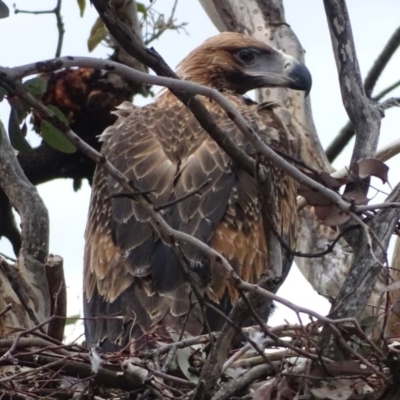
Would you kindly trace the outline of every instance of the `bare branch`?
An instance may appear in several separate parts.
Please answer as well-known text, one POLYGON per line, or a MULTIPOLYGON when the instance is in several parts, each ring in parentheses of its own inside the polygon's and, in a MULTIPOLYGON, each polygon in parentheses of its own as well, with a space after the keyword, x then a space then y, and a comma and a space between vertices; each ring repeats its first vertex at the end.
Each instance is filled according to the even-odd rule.
MULTIPOLYGON (((181 80, 149 75, 115 62, 85 57, 65 57, 57 59, 44 61, 13 68, 0 67, 0 80, 11 86, 16 79, 38 72, 48 72, 54 70, 76 66, 101 69, 115 72, 127 78, 148 84, 168 87, 171 91, 187 92, 190 96, 198 94, 210 98, 220 105, 227 115, 250 141, 258 152, 270 161, 281 168, 299 182, 322 193, 343 211, 347 212, 353 210, 353 206, 338 194, 304 174, 265 144, 249 125, 235 107, 217 90, 190 82, 181 80)), ((200 123, 215 141, 248 173, 253 176, 256 169, 255 161, 250 157, 216 126, 203 104, 197 99, 191 97, 187 105, 193 112, 193 104, 198 104, 201 110, 200 117, 194 112, 200 123)), ((24 100, 33 107, 38 104, 33 99, 29 100, 24 94, 24 100)), ((260 170, 261 179, 265 181, 265 174, 260 170)), ((19 95, 23 95, 20 90, 19 95)))
POLYGON ((54 14, 56 18, 56 22, 58 33, 57 47, 56 48, 55 57, 60 57, 62 48, 63 40, 65 32, 64 24, 62 19, 61 10, 62 0, 57 0, 55 8, 51 10, 34 11, 22 10, 15 8, 15 13, 39 15, 50 14, 54 14))
POLYGON ((394 54, 400 46, 400 27, 395 30, 375 62, 365 79, 364 84, 364 88, 367 96, 371 97, 372 92, 377 82, 383 71, 394 54))
POLYGON ((371 158, 375 154, 378 142, 381 121, 382 115, 379 109, 367 97, 363 86, 351 29, 350 21, 346 5, 344 0, 324 0, 324 4, 331 35, 333 49, 336 61, 338 71, 343 103, 356 133, 356 140, 351 160, 351 163, 355 163, 364 158, 371 158))
MULTIPOLYGON (((380 54, 365 79, 364 86, 365 95, 371 97, 372 90, 387 64, 400 45, 400 28, 397 28, 380 54)), ((326 155, 331 162, 339 155, 355 134, 352 124, 350 120, 340 131, 338 135, 328 147, 326 150, 326 155)), ((400 83, 399 81, 389 87, 373 98, 377 101, 396 88, 400 83)))
POLYGON ((400 80, 397 81, 380 92, 375 96, 372 98, 376 101, 378 101, 380 100, 389 93, 395 89, 400 86, 400 80))

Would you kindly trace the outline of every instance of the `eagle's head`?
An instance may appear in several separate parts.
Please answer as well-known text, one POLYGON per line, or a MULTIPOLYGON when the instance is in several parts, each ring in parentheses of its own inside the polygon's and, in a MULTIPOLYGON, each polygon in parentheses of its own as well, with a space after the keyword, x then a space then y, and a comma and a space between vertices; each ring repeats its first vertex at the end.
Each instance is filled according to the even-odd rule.
POLYGON ((306 66, 287 54, 251 37, 239 33, 229 32, 224 32, 208 39, 200 46, 191 52, 180 64, 177 73, 183 79, 219 89, 226 89, 241 94, 253 89, 264 87, 285 87, 297 90, 303 90, 308 94, 311 88, 312 78, 306 66))

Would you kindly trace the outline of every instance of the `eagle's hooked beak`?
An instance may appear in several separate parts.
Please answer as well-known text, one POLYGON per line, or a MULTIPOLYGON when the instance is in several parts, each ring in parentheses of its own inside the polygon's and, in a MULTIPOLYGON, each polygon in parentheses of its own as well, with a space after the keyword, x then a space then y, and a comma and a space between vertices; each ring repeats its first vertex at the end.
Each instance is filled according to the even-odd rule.
POLYGON ((284 73, 287 79, 285 86, 292 89, 305 91, 306 98, 310 92, 312 85, 312 78, 310 73, 307 67, 302 63, 298 61, 294 58, 286 54, 282 53, 284 60, 284 73))

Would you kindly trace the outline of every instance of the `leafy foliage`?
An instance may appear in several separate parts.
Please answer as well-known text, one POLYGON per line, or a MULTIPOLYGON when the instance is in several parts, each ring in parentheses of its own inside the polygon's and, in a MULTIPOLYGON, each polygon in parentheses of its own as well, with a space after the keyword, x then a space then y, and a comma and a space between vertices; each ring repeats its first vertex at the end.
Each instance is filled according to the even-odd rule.
POLYGON ((78 5, 80 12, 80 17, 83 17, 86 6, 86 0, 77 0, 78 5))
POLYGON ((104 24, 104 22, 100 19, 102 18, 97 18, 91 30, 87 43, 89 52, 91 52, 97 47, 99 43, 105 39, 107 35, 107 29, 104 24))
MULTIPOLYGON (((41 123, 40 128, 41 135, 47 144, 56 149, 62 152, 67 153, 73 153, 77 150, 74 144, 70 140, 65 137, 63 133, 58 130, 54 125, 44 119, 41 123)), ((49 105, 49 108, 64 122, 68 124, 68 121, 65 115, 57 107, 49 105)))

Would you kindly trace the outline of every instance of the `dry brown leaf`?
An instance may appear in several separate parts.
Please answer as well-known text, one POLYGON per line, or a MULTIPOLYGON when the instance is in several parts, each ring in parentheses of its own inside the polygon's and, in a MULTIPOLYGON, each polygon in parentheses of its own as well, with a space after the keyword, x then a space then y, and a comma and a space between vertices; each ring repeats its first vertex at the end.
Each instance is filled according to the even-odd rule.
POLYGON ((346 400, 350 398, 354 392, 352 380, 346 379, 339 379, 329 382, 330 383, 325 382, 320 388, 315 388, 311 389, 312 394, 316 397, 320 399, 339 400, 346 400))
POLYGON ((364 205, 368 204, 369 199, 367 197, 361 190, 356 189, 345 193, 343 196, 344 199, 355 204, 356 205, 364 205))
POLYGON ((309 205, 318 206, 325 206, 329 204, 331 204, 331 200, 330 200, 325 196, 319 192, 315 190, 304 185, 300 184, 300 186, 298 190, 298 194, 304 197, 309 205))
POLYGON ((296 394, 291 388, 290 390, 286 377, 278 377, 269 380, 252 393, 253 400, 293 400, 296 394))
MULTIPOLYGON (((349 180, 340 178, 340 179, 332 177, 332 176, 325 172, 317 173, 319 174, 311 173, 308 171, 303 171, 306 175, 332 190, 337 191, 340 187, 349 182, 349 180)), ((298 190, 298 194, 304 197, 310 205, 327 205, 331 203, 331 200, 327 199, 323 194, 302 184, 301 183, 298 190)))
POLYGON ((359 178, 363 179, 369 177, 374 176, 382 180, 383 184, 388 182, 388 173, 389 167, 383 162, 376 159, 368 158, 370 159, 364 159, 360 161, 356 164, 351 166, 351 170, 357 174, 359 178))
POLYGON ((319 205, 314 207, 316 216, 320 219, 322 223, 328 226, 336 226, 342 224, 346 222, 350 219, 350 216, 346 213, 338 208, 336 205, 330 204, 331 205, 321 206, 319 205))

